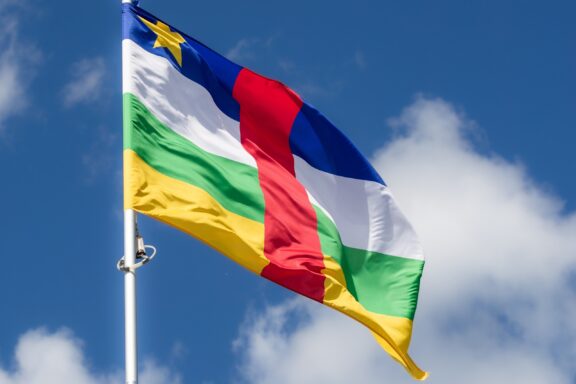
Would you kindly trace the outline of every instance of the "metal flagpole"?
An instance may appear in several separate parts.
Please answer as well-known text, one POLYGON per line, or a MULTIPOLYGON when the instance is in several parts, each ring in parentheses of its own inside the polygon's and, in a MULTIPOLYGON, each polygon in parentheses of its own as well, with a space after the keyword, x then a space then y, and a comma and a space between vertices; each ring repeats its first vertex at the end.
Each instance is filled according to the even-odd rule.
MULTIPOLYGON (((136 212, 132 209, 125 209, 124 214, 124 256, 117 262, 117 269, 124 273, 125 303, 125 362, 126 384, 138 384, 137 335, 136 281, 136 270, 151 261, 156 256, 156 248, 151 245, 145 245, 143 239, 140 235, 138 229, 136 212), (151 255, 147 255, 146 249, 153 251, 151 255)), ((126 59, 127 53, 123 51, 122 70, 124 79, 126 74, 129 70, 129 63, 126 59)), ((140 2, 136 0, 122 0, 122 3, 134 4, 136 5, 140 2)))
MULTIPOLYGON (((138 384, 137 344, 137 334, 136 293, 136 270, 134 267, 136 263, 136 213, 131 209, 125 209, 124 214, 124 261, 121 269, 124 273, 125 303, 125 362, 126 384, 138 384)), ((122 3, 132 3, 132 0, 122 0, 122 3)), ((123 61, 123 67, 127 64, 123 61)))
MULTIPOLYGON (((138 384, 137 334, 136 282, 136 270, 151 261, 156 256, 156 247, 149 245, 145 245, 143 239, 140 235, 138 229, 136 211, 127 208, 124 212, 124 256, 117 262, 117 268, 124 273, 125 303, 125 360, 126 384, 138 384), (152 253, 149 257, 146 252, 147 249, 151 249, 152 253)), ((122 68, 123 72, 123 79, 129 64, 124 58, 126 52, 123 52, 122 68)), ((122 3, 132 3, 137 4, 137 1, 127 0, 122 0, 122 3)))
POLYGON ((125 305, 125 358, 126 384, 137 384, 138 380, 137 353, 137 336, 136 293, 136 269, 134 269, 136 262, 136 213, 131 209, 126 209, 124 213, 124 267, 125 305))
POLYGON ((145 244, 143 239, 139 233, 138 229, 136 211, 127 208, 124 212, 124 256, 117 262, 117 268, 124 273, 125 297, 125 360, 126 384, 137 384, 138 380, 137 337, 136 286, 136 270, 151 261, 155 256, 157 252, 154 246, 145 244), (147 249, 151 250, 152 254, 148 256, 146 252, 147 249))

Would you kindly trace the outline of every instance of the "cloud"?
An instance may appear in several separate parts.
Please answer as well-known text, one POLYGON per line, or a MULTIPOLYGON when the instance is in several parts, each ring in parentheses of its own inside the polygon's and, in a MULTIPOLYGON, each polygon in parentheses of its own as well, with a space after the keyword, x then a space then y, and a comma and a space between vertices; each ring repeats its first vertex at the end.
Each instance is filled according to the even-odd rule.
MULTIPOLYGON (((64 383, 85 384, 109 384, 123 382, 123 373, 115 372, 101 374, 93 373, 84 356, 82 348, 82 342, 73 336, 69 330, 62 330, 52 333, 42 329, 37 329, 28 332, 21 336, 16 347, 14 355, 14 369, 0 368, 0 384, 60 384, 64 383)), ((167 369, 159 365, 152 360, 145 360, 140 378, 140 384, 181 384, 182 382, 179 376, 172 373, 167 369)))
POLYGON ((71 107, 83 103, 90 103, 96 101, 101 97, 103 84, 106 74, 106 68, 104 60, 100 57, 83 59, 73 64, 71 79, 65 86, 63 90, 63 102, 66 107, 71 107))
MULTIPOLYGON (((173 374, 168 368, 161 366, 153 360, 147 358, 144 362, 143 369, 139 377, 139 383, 144 384, 182 384, 183 382, 179 375, 173 374)), ((121 381, 115 381, 116 384, 121 381)))
MULTIPOLYGON (((396 118, 390 120, 398 135, 375 154, 373 162, 391 187, 399 203, 418 231, 424 244, 427 256, 411 351, 417 362, 431 373, 429 383, 572 383, 576 374, 576 324, 573 319, 576 315, 576 214, 565 211, 561 200, 540 187, 521 164, 511 162, 495 154, 484 154, 475 149, 473 139, 477 125, 452 105, 443 100, 419 97, 396 118)), ((239 374, 244 381, 251 383, 304 384, 318 382, 345 383, 411 383, 409 376, 380 350, 364 328, 339 314, 321 306, 296 299, 265 308, 262 312, 253 314, 242 328, 235 346, 239 357, 239 374)))
POLYGON ((32 44, 23 40, 19 35, 20 23, 19 7, 17 2, 8 0, 0 1, 0 33, 2 37, 0 44, 0 135, 4 135, 7 128, 6 122, 9 118, 22 112, 27 104, 27 89, 34 74, 36 65, 41 56, 40 51, 32 44), (24 45, 27 49, 21 49, 24 45))
POLYGON ((347 318, 341 315, 337 315, 317 304, 297 297, 281 304, 267 307, 263 312, 254 313, 248 317, 239 337, 234 344, 234 348, 241 358, 239 362, 239 373, 244 382, 255 384, 264 383, 276 383, 280 384, 295 383, 304 384, 327 383, 360 383, 364 384, 381 383, 385 369, 379 368, 377 363, 382 354, 366 330, 357 326, 347 318))
POLYGON ((365 55, 363 51, 359 50, 357 50, 354 54, 354 63, 359 70, 363 70, 367 68, 367 63, 365 55))
POLYGON ((267 38, 242 38, 230 49, 226 52, 225 56, 230 60, 237 62, 249 62, 260 56, 261 52, 257 54, 256 51, 269 51, 277 36, 274 35, 267 38))
POLYGON ((102 175, 112 170, 116 155, 113 150, 115 145, 119 139, 119 134, 111 130, 106 126, 101 125, 97 127, 95 138, 91 140, 91 144, 82 155, 81 160, 85 170, 83 177, 85 182, 88 184, 92 184, 102 175))
POLYGON ((226 52, 225 56, 230 60, 234 61, 238 61, 253 57, 253 55, 250 51, 250 48, 259 41, 259 39, 253 38, 242 38, 231 48, 226 52))

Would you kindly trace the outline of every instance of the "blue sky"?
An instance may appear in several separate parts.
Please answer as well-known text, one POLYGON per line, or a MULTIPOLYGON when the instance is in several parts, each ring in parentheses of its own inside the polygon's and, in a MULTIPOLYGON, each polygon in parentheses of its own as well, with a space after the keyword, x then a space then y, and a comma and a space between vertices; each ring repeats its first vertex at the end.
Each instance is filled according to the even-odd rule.
MULTIPOLYGON (((570 1, 222 2, 144 1, 142 7, 256 72, 282 80, 337 124, 372 159, 422 237, 428 257, 412 348, 414 357, 431 375, 430 383, 456 383, 467 372, 470 376, 465 382, 575 382, 576 327, 568 320, 576 315, 576 4, 570 1)), ((114 267, 122 252, 120 1, 95 2, 0 0, 0 384, 64 382, 49 358, 41 379, 29 379, 32 370, 25 362, 44 361, 48 357, 65 360, 80 384, 114 382, 123 367, 123 276, 114 267)), ((145 373, 142 383, 346 383, 411 382, 406 374, 373 344, 367 332, 339 315, 294 299, 292 294, 255 276, 180 232, 143 217, 140 220, 144 238, 160 250, 154 263, 138 271, 140 352, 145 373), (342 338, 326 337, 326 329, 342 338)))

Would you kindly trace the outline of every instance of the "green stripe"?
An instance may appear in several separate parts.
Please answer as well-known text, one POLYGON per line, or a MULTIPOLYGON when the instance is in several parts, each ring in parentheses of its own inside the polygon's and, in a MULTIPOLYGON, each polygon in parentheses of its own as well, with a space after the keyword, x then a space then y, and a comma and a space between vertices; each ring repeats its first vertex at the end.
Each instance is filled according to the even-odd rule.
POLYGON ((126 93, 123 98, 124 102, 124 149, 128 148, 134 151, 149 165, 160 173, 203 189, 211 195, 223 206, 231 212, 262 223, 264 222, 264 200, 259 183, 257 169, 220 156, 208 153, 160 122, 134 95, 126 93))
POLYGON ((416 260, 399 257, 347 247, 342 244, 339 233, 334 224, 319 208, 315 207, 318 220, 318 231, 323 253, 332 257, 341 267, 344 273, 347 288, 357 300, 361 304, 368 310, 376 313, 413 319, 417 303, 421 276, 424 264, 422 260, 416 260))

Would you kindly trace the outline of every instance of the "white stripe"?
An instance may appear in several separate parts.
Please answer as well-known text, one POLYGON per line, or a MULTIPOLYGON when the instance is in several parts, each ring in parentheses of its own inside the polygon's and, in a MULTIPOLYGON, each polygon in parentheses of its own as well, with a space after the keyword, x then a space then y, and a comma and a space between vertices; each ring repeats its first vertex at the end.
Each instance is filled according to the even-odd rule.
POLYGON ((343 245, 350 247, 413 259, 424 259, 421 245, 412 227, 398 207, 388 188, 381 184, 375 182, 342 177, 321 171, 311 166, 299 157, 294 156, 296 176, 307 190, 312 203, 318 206, 325 211, 335 224, 340 234, 343 245))
POLYGON ((158 120, 205 151, 245 164, 256 167, 256 161, 243 147, 240 140, 240 131, 239 122, 229 117, 220 110, 214 102, 209 92, 199 84, 189 79, 176 70, 165 58, 151 54, 131 40, 127 39, 123 41, 123 60, 126 65, 123 75, 123 92, 135 95, 158 120))

